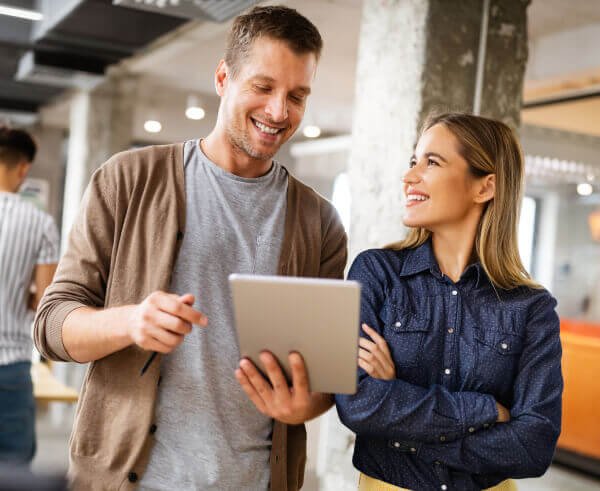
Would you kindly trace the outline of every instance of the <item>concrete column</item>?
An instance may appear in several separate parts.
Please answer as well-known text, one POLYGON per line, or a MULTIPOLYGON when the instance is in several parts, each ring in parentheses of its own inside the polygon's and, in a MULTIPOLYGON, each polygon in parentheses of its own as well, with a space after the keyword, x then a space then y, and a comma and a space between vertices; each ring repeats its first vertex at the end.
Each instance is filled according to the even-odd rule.
MULTIPOLYGON (((405 233, 401 220, 403 210, 402 177, 408 166, 421 124, 430 112, 454 110, 473 111, 477 86, 481 87, 478 105, 481 115, 502 119, 514 127, 518 126, 524 70, 527 57, 526 11, 529 0, 463 0, 459 2, 440 0, 365 0, 360 37, 349 173, 352 192, 350 243, 350 259, 366 248, 379 247, 402 238, 405 233), (481 32, 486 45, 479 49, 481 32)), ((344 436, 352 434, 342 428, 332 411, 326 417, 334 419, 322 427, 328 432, 321 435, 322 447, 327 447, 325 473, 321 477, 322 489, 356 489, 357 475, 351 464, 351 445, 344 436)))
POLYGON ((70 110, 70 136, 69 136, 63 212, 62 243, 64 248, 69 231, 80 205, 81 198, 93 172, 113 154, 129 148, 132 142, 133 120, 136 97, 136 78, 120 75, 113 75, 92 91, 80 90, 73 95, 70 110))
POLYGON ((401 179, 407 167, 422 122, 431 111, 459 110, 473 111, 478 63, 482 64, 481 114, 503 120, 514 127, 518 126, 524 70, 527 57, 526 13, 528 0, 491 0, 487 15, 483 15, 484 0, 465 0, 457 3, 441 0, 365 0, 358 59, 352 147, 349 168, 353 200, 351 239, 351 253, 397 240, 404 234, 400 219, 402 211, 401 179), (478 46, 483 22, 487 18, 486 50, 480 55, 478 46))
MULTIPOLYGON (((133 121, 137 84, 135 78, 115 74, 109 76, 104 83, 90 91, 80 90, 73 95, 70 108, 69 139, 68 143, 62 219, 61 244, 64 251, 72 224, 78 212, 83 194, 93 172, 112 155, 131 146, 132 140, 133 121)), ((58 379, 69 385, 79 388, 83 380, 85 369, 83 365, 69 364, 56 364, 53 370, 58 379)), ((73 416, 72 409, 64 406, 53 406, 51 413, 51 422, 57 426, 73 416)))

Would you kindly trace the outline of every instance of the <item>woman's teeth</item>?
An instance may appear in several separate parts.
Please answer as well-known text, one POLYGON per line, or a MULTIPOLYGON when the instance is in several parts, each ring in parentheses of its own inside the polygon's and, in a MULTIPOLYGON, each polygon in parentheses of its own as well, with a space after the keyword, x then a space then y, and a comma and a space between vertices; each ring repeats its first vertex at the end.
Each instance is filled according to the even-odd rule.
POLYGON ((408 195, 407 196, 407 200, 410 201, 425 201, 429 199, 429 197, 423 195, 417 194, 410 194, 408 195))

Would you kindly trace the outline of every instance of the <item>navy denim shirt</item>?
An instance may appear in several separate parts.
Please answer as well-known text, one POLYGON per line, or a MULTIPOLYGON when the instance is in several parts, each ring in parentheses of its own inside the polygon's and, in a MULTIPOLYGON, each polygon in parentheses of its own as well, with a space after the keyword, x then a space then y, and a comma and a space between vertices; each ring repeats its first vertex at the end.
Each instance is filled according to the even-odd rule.
POLYGON ((556 301, 546 290, 521 287, 509 291, 494 289, 480 263, 470 265, 456 284, 440 272, 429 241, 417 248, 401 250, 370 250, 360 254, 351 267, 349 278, 362 284, 361 319, 384 336, 394 358, 397 379, 389 381, 374 379, 359 368, 357 394, 335 396, 341 422, 357 434, 353 460, 355 467, 369 476, 412 490, 476 490, 492 486, 507 478, 540 476, 550 464, 560 430, 562 382, 559 320, 555 311, 556 301), (497 417, 496 401, 510 409, 511 422, 495 424, 497 417))

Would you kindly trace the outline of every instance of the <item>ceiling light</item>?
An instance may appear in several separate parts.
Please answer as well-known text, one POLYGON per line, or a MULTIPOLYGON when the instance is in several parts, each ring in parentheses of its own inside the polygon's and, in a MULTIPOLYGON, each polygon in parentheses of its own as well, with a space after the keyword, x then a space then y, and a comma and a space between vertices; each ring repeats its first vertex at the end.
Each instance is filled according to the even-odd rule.
POLYGON ((145 131, 151 133, 156 133, 160 132, 162 128, 162 124, 159 121, 150 119, 146 121, 145 120, 144 127, 145 131))
POLYGON ((577 185, 577 193, 582 196, 588 196, 592 194, 593 192, 593 186, 589 183, 585 182, 577 185))
POLYGON ((206 114, 197 97, 192 95, 188 97, 187 103, 187 107, 185 112, 186 118, 194 120, 200 120, 204 118, 206 114))
POLYGON ((315 125, 308 125, 304 127, 303 131, 303 135, 308 138, 316 138, 320 136, 321 134, 321 128, 315 125))
POLYGON ((29 20, 35 21, 39 21, 43 19, 43 15, 39 12, 33 10, 11 7, 6 5, 0 4, 0 15, 4 15, 29 20))

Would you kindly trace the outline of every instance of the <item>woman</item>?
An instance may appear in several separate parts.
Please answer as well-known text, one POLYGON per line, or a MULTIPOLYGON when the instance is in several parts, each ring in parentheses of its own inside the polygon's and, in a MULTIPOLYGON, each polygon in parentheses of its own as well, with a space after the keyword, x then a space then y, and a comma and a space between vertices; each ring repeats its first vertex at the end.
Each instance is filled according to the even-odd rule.
POLYGON ((513 482, 504 480, 542 475, 550 463, 560 429, 562 382, 560 360, 559 322, 553 297, 529 277, 520 260, 517 247, 517 226, 523 186, 524 166, 521 150, 512 131, 504 123, 470 115, 451 113, 431 118, 423 129, 403 182, 407 202, 403 224, 411 228, 406 239, 387 248, 362 252, 353 263, 348 277, 362 284, 361 318, 363 323, 359 352, 359 383, 356 395, 335 397, 341 422, 357 434, 353 463, 361 473, 360 490, 477 490, 499 485, 496 489, 515 489, 513 482))

